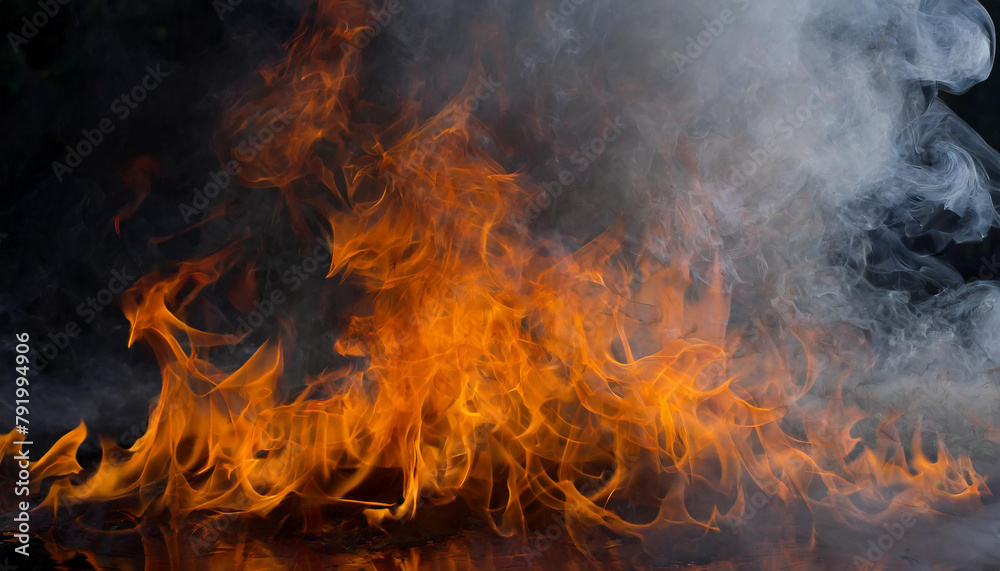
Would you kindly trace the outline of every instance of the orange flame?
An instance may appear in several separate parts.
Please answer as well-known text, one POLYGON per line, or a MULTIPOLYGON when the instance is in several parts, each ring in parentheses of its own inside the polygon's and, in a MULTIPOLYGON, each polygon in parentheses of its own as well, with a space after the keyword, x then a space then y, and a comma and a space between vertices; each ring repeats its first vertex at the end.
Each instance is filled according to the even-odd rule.
MULTIPOLYGON (((162 370, 162 390, 145 435, 125 452, 105 441, 101 467, 83 483, 55 480, 44 503, 57 511, 65 503, 125 500, 135 516, 167 515, 178 528, 192 512, 267 516, 282 507, 314 522, 321 505, 363 514, 371 526, 382 527, 443 506, 461 504, 502 536, 524 533, 555 511, 570 538, 583 548, 592 542, 591 527, 642 538, 680 527, 708 532, 745 516, 751 490, 848 521, 885 518, 904 506, 929 510, 956 503, 974 503, 988 489, 967 458, 953 458, 939 442, 936 455, 926 455, 917 430, 907 459, 891 419, 881 422, 873 442, 851 434, 864 415, 846 406, 836 391, 822 410, 810 398, 817 376, 837 370, 837 364, 820 358, 814 331, 794 330, 807 354, 804 368, 781 349, 784 340, 761 338, 758 353, 735 357, 740 332, 728 332, 729 302, 717 256, 696 256, 676 237, 693 233, 684 221, 650 224, 636 254, 625 243, 626 221, 619 221, 577 251, 531 235, 517 214, 538 190, 525 176, 508 172, 478 144, 491 133, 457 103, 475 86, 476 76, 452 104, 422 123, 411 108, 387 129, 357 120, 359 59, 340 49, 365 29, 367 15, 362 2, 321 1, 288 46, 288 61, 264 72, 268 95, 238 104, 225 130, 258 129, 269 108, 290 107, 297 119, 241 173, 245 186, 281 189, 294 228, 312 242, 311 212, 325 219, 330 277, 350 281, 365 291, 332 349, 353 364, 318 375, 295 397, 284 398, 283 367, 288 339, 269 341, 234 372, 212 364, 212 350, 236 342, 237 336, 201 330, 190 324, 207 303, 201 296, 240 262, 238 245, 180 265, 172 275, 149 274, 123 295, 122 305, 131 325, 130 344, 141 341, 152 346, 162 370)), ((66 459, 48 463, 47 476, 79 471, 66 459)), ((77 434, 59 449, 71 459, 83 435, 77 434)), ((689 182, 696 200, 708 200, 696 180, 689 182)))

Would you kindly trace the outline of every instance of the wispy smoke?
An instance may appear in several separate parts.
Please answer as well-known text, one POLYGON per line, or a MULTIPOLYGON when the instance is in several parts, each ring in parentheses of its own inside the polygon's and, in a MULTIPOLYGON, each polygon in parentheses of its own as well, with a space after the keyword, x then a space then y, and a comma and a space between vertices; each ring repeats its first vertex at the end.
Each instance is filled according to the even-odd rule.
MULTIPOLYGON (((994 202, 1000 156, 936 97, 939 90, 960 94, 989 75, 994 59, 994 26, 977 1, 841 0, 578 1, 544 3, 492 2, 514 42, 514 60, 505 62, 511 109, 528 108, 540 117, 536 137, 546 140, 533 159, 510 159, 544 185, 570 166, 565 157, 598 133, 602 118, 620 115, 632 127, 546 209, 537 229, 581 236, 601 227, 622 210, 641 223, 662 218, 685 230, 674 238, 706 256, 723 253, 734 293, 734 329, 765 310, 781 315, 781 328, 799 323, 851 332, 864 341, 836 355, 852 362, 848 393, 877 416, 892 409, 910 410, 912 423, 922 415, 925 428, 971 428, 968 411, 988 420, 997 390, 990 378, 1000 361, 1000 291, 992 281, 969 283, 937 253, 952 244, 980 240, 1000 222, 994 202), (711 197, 711 211, 692 211, 687 196, 697 191, 711 197), (951 399, 944 408, 939 393, 951 399)), ((412 43, 414 30, 398 33, 412 43)))
MULTIPOLYGON (((732 261, 735 292, 747 294, 748 303, 769 305, 791 321, 849 325, 867 338, 851 379, 864 403, 876 413, 912 409, 957 424, 967 423, 967 408, 989 416, 990 370, 998 365, 996 287, 991 281, 969 284, 943 260, 934 256, 950 244, 980 240, 999 222, 993 198, 1000 157, 935 96, 938 90, 960 93, 986 77, 993 64, 993 24, 978 2, 845 1, 757 1, 741 12, 725 2, 699 3, 696 9, 671 2, 671 28, 721 30, 714 22, 728 8, 735 16, 658 98, 668 113, 663 117, 643 116, 671 134, 670 143, 688 146, 696 159, 697 173, 712 196, 721 247, 732 261), (917 402, 913 394, 947 381, 953 400, 943 411, 939 399, 917 402)), ((664 37, 666 55, 689 49, 688 33, 671 33, 664 37)))

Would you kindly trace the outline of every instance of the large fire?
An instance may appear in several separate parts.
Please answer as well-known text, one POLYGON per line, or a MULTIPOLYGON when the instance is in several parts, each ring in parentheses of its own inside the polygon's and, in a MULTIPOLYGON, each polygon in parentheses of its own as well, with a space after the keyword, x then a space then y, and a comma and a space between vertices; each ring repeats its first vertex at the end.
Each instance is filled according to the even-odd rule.
MULTIPOLYGON (((850 375, 820 349, 822 330, 788 329, 774 333, 798 338, 803 357, 788 355, 785 339, 758 338, 750 351, 740 329, 731 327, 724 269, 710 241, 693 245, 688 238, 712 229, 708 193, 695 178, 672 181, 690 189, 689 218, 640 223, 622 219, 578 249, 532 233, 521 214, 542 189, 491 157, 491 132, 461 104, 481 85, 474 69, 463 93, 429 119, 416 104, 394 110, 394 119, 378 122, 360 93, 364 54, 345 48, 369 32, 369 13, 362 1, 324 0, 310 13, 288 47, 288 61, 262 72, 267 92, 239 102, 228 116, 220 140, 242 129, 259 132, 277 107, 296 117, 254 161, 243 166, 240 182, 247 187, 280 189, 286 202, 275 218, 292 225, 302 240, 302 253, 329 262, 328 283, 348 281, 363 291, 329 353, 343 364, 308 379, 306 389, 288 396, 282 370, 295 341, 292 323, 235 371, 213 364, 213 355, 239 340, 235 334, 192 326, 207 305, 203 295, 234 273, 250 275, 248 289, 264 304, 289 293, 266 284, 252 270, 252 257, 241 242, 139 280, 120 300, 131 327, 130 343, 152 346, 162 372, 162 393, 150 412, 148 431, 126 451, 104 441, 104 458, 97 470, 83 470, 74 457, 87 432, 83 425, 68 434, 33 468, 35 481, 48 489, 43 508, 56 511, 109 502, 137 518, 180 530, 192 517, 291 518, 304 530, 335 532, 352 517, 375 530, 458 512, 503 536, 528 535, 558 519, 568 538, 585 554, 630 537, 662 552, 652 541, 682 529, 705 535, 728 531, 748 513, 752 494, 765 493, 772 509, 804 509, 845 523, 888 521, 902 513, 931 513, 945 506, 975 505, 988 490, 968 459, 915 440, 904 447, 889 418, 867 439, 852 429, 865 417, 834 393, 812 394, 816 375, 850 375)), ((662 148, 661 153, 684 162, 685 148, 662 148)), ((10 455, 14 434, 6 437, 3 453, 10 455)), ((228 147, 220 153, 224 162, 237 155, 228 147)))

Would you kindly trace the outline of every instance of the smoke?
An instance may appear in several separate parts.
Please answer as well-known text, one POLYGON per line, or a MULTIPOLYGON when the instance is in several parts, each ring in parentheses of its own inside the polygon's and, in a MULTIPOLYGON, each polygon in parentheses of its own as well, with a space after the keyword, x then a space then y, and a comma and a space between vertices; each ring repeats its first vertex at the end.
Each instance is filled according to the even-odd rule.
MULTIPOLYGON (((994 24, 977 1, 851 0, 751 0, 603 2, 583 0, 567 11, 554 2, 541 21, 552 30, 543 41, 523 41, 520 73, 530 87, 547 92, 532 101, 551 101, 541 114, 554 124, 585 125, 591 109, 612 109, 632 126, 625 141, 612 145, 580 186, 561 198, 550 222, 562 233, 604 224, 615 211, 626 210, 634 220, 665 219, 685 234, 673 237, 707 260, 721 252, 734 298, 731 331, 773 315, 792 352, 797 341, 786 333, 800 326, 829 332, 828 357, 848 362, 844 396, 879 420, 906 411, 899 424, 904 435, 916 429, 941 433, 951 450, 970 454, 980 471, 993 474, 1000 465, 989 427, 996 422, 997 368, 1000 364, 1000 290, 993 280, 967 281, 941 253, 955 244, 980 241, 998 225, 996 195, 1000 156, 938 98, 938 91, 960 94, 987 77, 994 63, 994 24), (710 196, 711 211, 691 211, 695 192, 710 196)), ((971 539, 959 521, 952 534, 968 538, 965 558, 990 551, 990 538, 971 539)), ((835 368, 820 373, 813 393, 820 398, 845 377, 835 368)), ((549 161, 548 172, 560 169, 559 151, 549 161)), ((919 557, 926 562, 941 556, 941 550, 919 557)), ((544 183, 546 167, 530 172, 544 183)), ((997 270, 989 267, 976 276, 991 278, 997 270)))
MULTIPOLYGON (((899 409, 911 412, 904 422, 944 431, 967 450, 977 446, 968 410, 987 420, 997 391, 990 372, 1000 364, 998 289, 993 281, 968 282, 939 254, 951 245, 980 240, 999 224, 994 199, 1000 156, 936 97, 939 90, 959 94, 987 77, 994 60, 994 28, 985 10, 976 1, 852 0, 754 0, 666 1, 554 0, 548 3, 496 2, 471 12, 482 25, 494 21, 512 47, 485 68, 505 78, 504 113, 538 117, 529 134, 500 143, 527 150, 507 156, 509 168, 526 172, 541 186, 571 174, 572 184, 560 184, 533 219, 533 229, 578 241, 604 227, 621 211, 638 227, 658 218, 686 230, 675 238, 706 259, 722 253, 735 301, 731 329, 766 313, 780 316, 780 328, 791 329, 798 324, 856 333, 865 342, 835 356, 850 361, 849 396, 877 416, 899 409), (584 170, 575 159, 600 132, 601 120, 620 117, 627 126, 618 140, 600 145, 584 170), (695 192, 710 196, 711 211, 691 210, 695 192)), ((389 30, 392 41, 412 47, 416 63, 434 53, 433 40, 406 26, 427 23, 417 11, 457 18, 444 1, 431 8, 413 7, 389 30)), ((476 114, 489 123, 495 112, 489 108, 476 114)), ((439 42, 460 45, 467 40, 448 37, 439 42)), ((442 28, 453 28, 452 20, 437 19, 442 28)))
MULTIPOLYGON (((488 87, 464 108, 489 127, 469 142, 488 148, 505 169, 537 184, 545 196, 522 215, 533 232, 576 246, 624 216, 632 244, 648 224, 669 223, 676 242, 707 262, 720 257, 735 302, 729 326, 732 331, 762 323, 795 345, 791 331, 801 326, 830 333, 829 356, 848 362, 847 396, 878 418, 897 410, 910 411, 904 422, 945 433, 950 443, 981 461, 995 461, 981 429, 996 420, 992 408, 1000 395, 992 376, 1000 363, 1000 290, 993 281, 968 282, 940 253, 952 245, 980 240, 1000 224, 994 201, 1000 156, 936 97, 939 90, 959 94, 987 77, 994 60, 994 28, 985 10, 972 0, 442 0, 401 2, 393 9, 378 6, 372 13, 372 33, 363 46, 365 65, 360 84, 372 106, 391 108, 402 100, 419 101, 426 117, 436 113, 470 81, 488 87)), ((288 377, 306 377, 304 363, 328 354, 330 325, 310 302, 322 287, 307 281, 307 294, 289 304, 302 339, 288 377)), ((238 229, 263 227, 264 222, 237 220, 222 230, 207 225, 198 247, 205 249, 238 229)), ((177 204, 193 200, 189 189, 206 185, 215 165, 184 174, 177 204)), ((282 242, 271 264, 280 276, 302 261, 296 250, 282 242)), ((94 370, 93 377, 127 377, 118 365, 94 370)), ((820 396, 841 377, 820 374, 820 396)), ((257 25, 242 30, 238 38, 252 47, 257 25)), ((253 195, 251 209, 271 212, 271 204, 253 195)), ((261 290, 269 295, 293 291, 268 284, 261 290)), ((120 409, 142 397, 124 393, 120 409)), ((268 330, 253 334, 248 345, 257 346, 268 330)), ((140 217, 163 218, 160 212, 140 211, 140 217)))
POLYGON ((969 283, 938 254, 951 244, 982 240, 998 221, 994 198, 1000 156, 936 97, 938 90, 960 94, 987 76, 993 64, 994 25, 978 2, 760 1, 700 3, 695 10, 674 4, 682 30, 664 37, 665 73, 676 72, 661 100, 672 112, 659 122, 677 144, 690 146, 718 217, 719 246, 731 259, 736 292, 753 291, 746 303, 768 305, 789 321, 848 325, 866 336, 866 349, 855 355, 854 372, 848 384, 862 405, 875 413, 888 413, 893 407, 936 418, 940 428, 968 424, 967 409, 989 417, 988 395, 996 395, 989 371, 997 366, 997 285, 983 281, 969 283), (946 381, 949 403, 919 393, 946 381))

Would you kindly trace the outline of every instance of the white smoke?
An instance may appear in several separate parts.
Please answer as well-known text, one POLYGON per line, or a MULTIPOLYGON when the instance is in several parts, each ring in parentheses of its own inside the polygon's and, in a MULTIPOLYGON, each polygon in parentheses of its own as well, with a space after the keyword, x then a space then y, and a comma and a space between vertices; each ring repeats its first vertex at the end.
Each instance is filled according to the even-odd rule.
MULTIPOLYGON (((769 306, 787 321, 849 325, 868 340, 857 356, 849 390, 875 415, 902 408, 934 430, 970 428, 968 411, 990 420, 998 394, 993 377, 1000 362, 1000 291, 992 281, 965 283, 960 274, 934 254, 950 244, 980 240, 1000 222, 994 199, 1000 156, 936 97, 938 90, 960 93, 987 77, 994 61, 994 28, 986 12, 977 2, 962 0, 716 0, 701 2, 658 2, 640 6, 605 5, 620 16, 606 25, 574 17, 576 46, 592 38, 603 62, 630 52, 644 56, 618 63, 616 88, 624 111, 641 127, 642 142, 666 154, 682 149, 694 156, 694 170, 676 162, 670 168, 698 177, 711 197, 720 235, 704 236, 729 256, 737 300, 756 310, 769 306), (635 26, 629 39, 597 40, 631 19, 635 26), (920 240, 924 254, 906 245, 920 240), (630 101, 638 84, 644 97, 630 101)), ((625 180, 643 180, 651 195, 673 199, 685 192, 638 160, 628 167, 625 180)), ((950 434, 974 449, 970 431, 950 434)), ((624 178, 617 171, 604 182, 624 178)))

